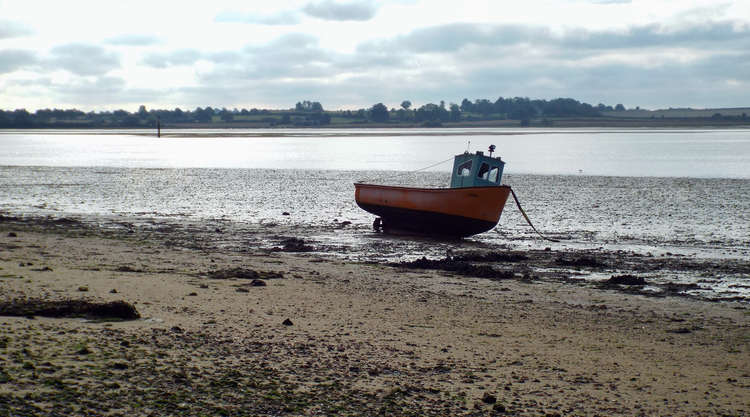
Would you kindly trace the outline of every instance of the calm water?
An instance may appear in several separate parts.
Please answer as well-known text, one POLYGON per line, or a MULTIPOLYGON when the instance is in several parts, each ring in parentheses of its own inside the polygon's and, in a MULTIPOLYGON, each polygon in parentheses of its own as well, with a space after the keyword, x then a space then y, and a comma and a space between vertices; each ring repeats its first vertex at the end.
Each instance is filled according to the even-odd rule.
MULTIPOLYGON (((490 144, 496 144, 498 154, 508 161, 505 172, 513 174, 624 176, 715 178, 750 178, 750 130, 560 130, 454 129, 418 130, 374 129, 370 130, 229 130, 163 132, 182 136, 157 139, 143 130, 127 133, 107 131, 106 135, 60 131, 32 133, 10 131, 0 133, 0 165, 31 166, 162 168, 241 168, 351 170, 362 171, 385 170, 410 171, 428 166, 467 150, 486 150, 490 144), (211 136, 195 138, 195 134, 211 136)), ((435 171, 450 171, 449 163, 431 169, 435 171)))
MULTIPOLYGON (((0 212, 93 218, 149 218, 279 226, 280 233, 291 232, 310 238, 350 259, 401 259, 443 255, 449 246, 488 246, 625 249, 657 254, 669 252, 697 257, 750 259, 750 130, 667 131, 579 130, 441 130, 434 131, 392 130, 333 130, 214 131, 208 137, 151 137, 122 132, 95 135, 84 132, 0 132, 0 212), (536 226, 562 241, 554 245, 536 238, 511 202, 503 213, 497 232, 488 232, 455 244, 386 237, 370 232, 373 217, 355 206, 352 181, 365 180, 404 185, 447 186, 450 161, 418 173, 408 172, 443 161, 466 149, 469 140, 472 152, 494 144, 507 163, 504 182, 513 186, 536 226), (340 221, 353 222, 348 227, 337 227, 340 221)), ((716 277, 715 288, 750 280, 747 276, 716 277)), ((664 277, 668 279, 695 280, 699 277, 664 277)), ((180 131, 182 136, 208 132, 180 131)), ((749 290, 740 288, 731 291, 744 295, 749 290)))

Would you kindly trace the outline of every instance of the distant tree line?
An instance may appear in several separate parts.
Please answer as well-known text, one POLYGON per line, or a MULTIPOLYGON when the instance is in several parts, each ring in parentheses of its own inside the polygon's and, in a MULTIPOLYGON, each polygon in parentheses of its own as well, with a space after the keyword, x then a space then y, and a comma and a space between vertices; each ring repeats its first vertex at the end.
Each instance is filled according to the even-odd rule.
POLYGON ((597 107, 569 98, 560 98, 548 101, 539 99, 535 100, 521 97, 509 98, 500 97, 496 100, 477 99, 472 102, 466 98, 462 100, 460 104, 452 103, 448 105, 442 100, 439 104, 429 103, 414 110, 410 109, 411 105, 409 101, 402 102, 401 109, 393 111, 399 120, 407 120, 412 119, 417 122, 448 122, 508 119, 519 120, 528 120, 532 118, 549 117, 600 117, 604 111, 612 111, 620 107, 625 108, 621 103, 614 108, 600 103, 597 107))
POLYGON ((331 115, 326 113, 318 102, 300 102, 295 110, 239 109, 230 110, 225 108, 199 107, 193 110, 183 110, 179 108, 172 110, 148 110, 142 105, 136 113, 123 110, 92 112, 85 112, 75 109, 41 109, 31 113, 24 109, 9 111, 0 110, 0 128, 148 128, 156 126, 156 122, 160 121, 163 126, 174 125, 202 125, 214 123, 223 123, 244 122, 271 125, 313 126, 330 124, 331 115))
POLYGON ((595 107, 589 104, 568 98, 562 98, 551 100, 533 100, 521 97, 509 98, 500 97, 494 101, 486 99, 477 99, 473 102, 467 99, 463 99, 461 104, 451 103, 447 105, 443 100, 439 104, 427 103, 416 109, 412 109, 412 103, 408 100, 402 101, 400 109, 388 109, 381 103, 376 104, 366 111, 347 112, 344 117, 366 118, 374 122, 381 123, 392 121, 417 123, 427 126, 436 126, 448 122, 502 120, 519 120, 523 123, 533 118, 590 117, 599 117, 606 111, 624 110, 624 105, 618 104, 614 107, 600 104, 595 107))
POLYGON ((140 106, 138 111, 132 113, 124 110, 94 112, 85 112, 74 109, 41 109, 31 113, 23 109, 8 111, 0 110, 0 128, 147 128, 156 126, 157 119, 164 126, 180 126, 239 123, 262 126, 320 126, 333 124, 388 123, 408 123, 429 126, 438 126, 443 123, 467 121, 518 120, 523 124, 536 118, 601 117, 603 112, 625 110, 621 103, 613 107, 602 104, 595 106, 569 98, 559 98, 551 100, 532 99, 520 97, 508 98, 500 97, 496 100, 478 99, 471 101, 465 98, 460 103, 428 103, 414 109, 410 100, 403 100, 399 109, 389 108, 382 103, 378 103, 367 109, 326 111, 320 102, 305 100, 296 103, 294 108, 284 110, 252 109, 236 109, 201 107, 190 110, 147 110, 145 106, 140 106))

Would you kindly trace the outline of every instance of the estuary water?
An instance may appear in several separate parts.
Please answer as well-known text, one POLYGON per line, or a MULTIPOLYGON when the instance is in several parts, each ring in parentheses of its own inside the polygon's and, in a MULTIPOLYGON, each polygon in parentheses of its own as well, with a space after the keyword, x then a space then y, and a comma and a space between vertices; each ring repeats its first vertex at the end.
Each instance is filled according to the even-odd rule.
MULTIPOLYGON (((265 225, 310 239, 338 256, 356 260, 408 260, 423 256, 440 257, 451 248, 602 248, 660 255, 667 252, 697 258, 750 260, 750 130, 492 129, 364 129, 348 130, 197 130, 163 131, 161 139, 146 131, 0 131, 0 214, 57 216, 87 219, 121 218, 265 225), (365 181, 397 185, 447 187, 453 154, 487 149, 490 144, 496 144, 498 153, 506 162, 504 183, 511 185, 537 228, 561 241, 555 244, 537 238, 510 200, 496 229, 455 243, 383 236, 370 231, 374 217, 355 206, 353 181, 365 181)), ((750 298, 748 275, 719 276, 716 288, 735 283, 733 293, 750 298)))
MULTIPOLYGON (((156 139, 153 131, 136 130, 40 131, 0 131, 0 165, 28 166, 155 168, 245 168, 377 171, 382 170, 411 171, 425 167, 464 151, 486 150, 491 143, 497 145, 497 152, 507 163, 505 172, 515 174, 618 176, 635 177, 741 178, 750 179, 750 130, 721 130, 517 129, 477 129, 344 129, 162 130, 162 138, 156 139)), ((450 163, 434 166, 431 171, 446 172, 450 170, 450 163)))

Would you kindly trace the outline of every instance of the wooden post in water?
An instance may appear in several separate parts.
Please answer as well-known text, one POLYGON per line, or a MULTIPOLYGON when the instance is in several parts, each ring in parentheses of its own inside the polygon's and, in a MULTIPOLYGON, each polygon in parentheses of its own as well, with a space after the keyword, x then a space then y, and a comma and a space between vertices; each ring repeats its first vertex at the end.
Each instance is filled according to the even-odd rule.
POLYGON ((157 137, 160 138, 160 116, 157 116, 157 137))

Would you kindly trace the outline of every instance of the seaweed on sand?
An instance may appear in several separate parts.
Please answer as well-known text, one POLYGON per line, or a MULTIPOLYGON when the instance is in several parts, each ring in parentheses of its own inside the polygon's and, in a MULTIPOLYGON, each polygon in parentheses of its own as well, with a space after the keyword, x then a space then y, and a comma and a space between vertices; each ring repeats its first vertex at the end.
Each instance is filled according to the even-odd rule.
POLYGON ((570 259, 564 257, 560 257, 555 260, 558 265, 580 268, 584 267, 593 268, 599 268, 607 266, 598 259, 592 256, 581 256, 581 257, 570 259))
POLYGON ((498 270, 488 265, 476 265, 462 260, 447 258, 437 260, 433 260, 423 257, 414 261, 408 262, 390 263, 391 266, 413 269, 424 269, 441 270, 456 273, 462 275, 493 279, 509 279, 514 277, 514 271, 498 270))
POLYGON ((613 276, 606 281, 605 284, 612 285, 622 285, 641 286, 646 285, 646 280, 642 277, 626 274, 624 275, 619 275, 613 276))
POLYGON ((140 315, 133 305, 124 301, 98 302, 71 299, 63 300, 19 299, 0 302, 0 316, 13 316, 30 317, 37 316, 57 318, 68 317, 79 317, 95 319, 113 319, 132 320, 140 318, 140 315))
POLYGON ((468 252, 470 253, 460 254, 452 257, 453 260, 472 262, 517 262, 527 260, 530 258, 525 254, 516 252, 490 252, 486 253, 474 252, 468 252))
POLYGON ((248 279, 252 280, 259 279, 278 279, 283 278, 283 273, 271 271, 259 271, 238 267, 232 268, 209 271, 202 274, 212 279, 248 279))
POLYGON ((304 240, 300 238, 294 237, 288 237, 281 240, 282 247, 276 247, 271 249, 272 251, 285 252, 309 252, 314 251, 314 247, 310 245, 304 240))

